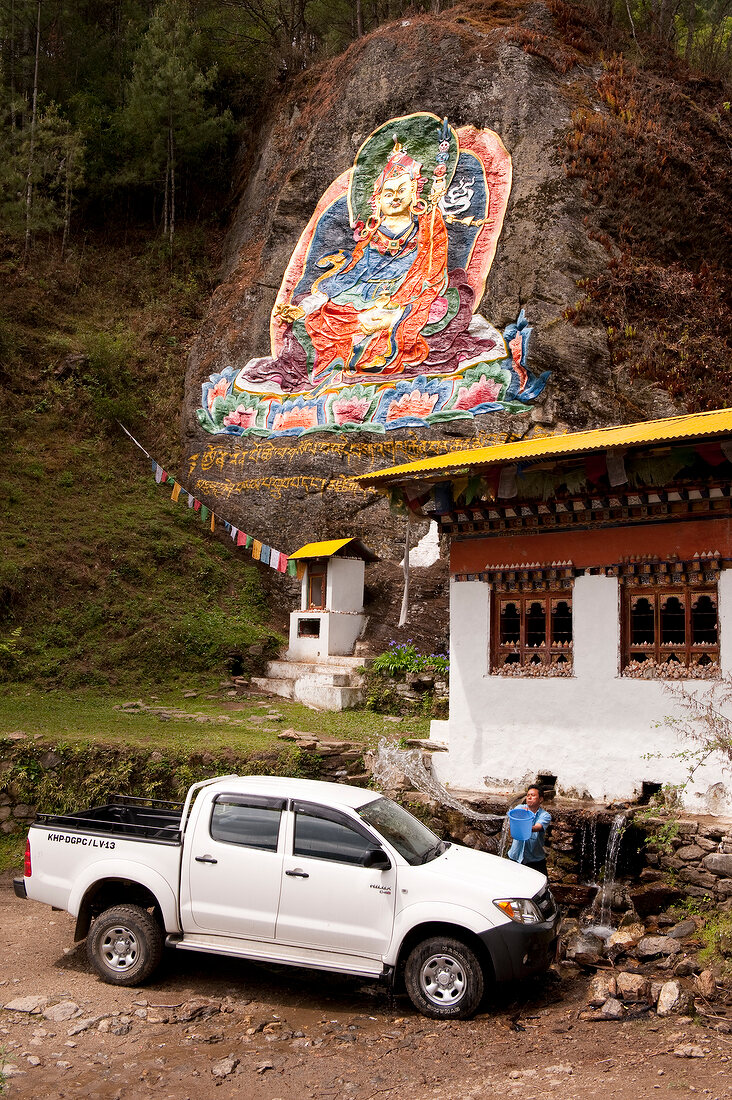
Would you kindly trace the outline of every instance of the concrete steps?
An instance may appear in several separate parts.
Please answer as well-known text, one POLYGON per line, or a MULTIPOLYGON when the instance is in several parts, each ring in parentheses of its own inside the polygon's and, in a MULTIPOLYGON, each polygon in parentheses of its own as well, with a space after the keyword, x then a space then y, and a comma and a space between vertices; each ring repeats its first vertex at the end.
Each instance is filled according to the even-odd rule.
POLYGON ((337 657, 315 662, 291 661, 283 659, 271 661, 267 666, 267 676, 252 678, 251 684, 261 690, 285 698, 289 698, 320 710, 345 710, 359 705, 363 699, 363 692, 359 670, 366 662, 365 658, 337 657))

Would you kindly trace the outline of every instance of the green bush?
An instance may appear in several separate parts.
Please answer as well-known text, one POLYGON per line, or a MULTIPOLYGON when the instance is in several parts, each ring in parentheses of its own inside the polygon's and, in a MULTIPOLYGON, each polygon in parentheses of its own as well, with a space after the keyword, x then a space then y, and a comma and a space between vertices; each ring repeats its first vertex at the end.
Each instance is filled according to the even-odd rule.
POLYGON ((18 672, 20 661, 21 654, 19 642, 22 629, 18 627, 11 632, 4 639, 0 640, 0 680, 18 672))
POLYGON ((388 650, 376 657, 370 666, 373 671, 385 674, 393 678, 402 679, 408 673, 426 671, 441 673, 446 676, 449 671, 449 657, 444 654, 436 654, 424 655, 418 653, 413 641, 409 640, 405 643, 391 642, 388 650))
POLYGON ((103 427, 118 432, 117 421, 134 426, 142 414, 140 398, 134 383, 130 364, 137 354, 136 340, 133 334, 119 325, 113 332, 99 331, 89 334, 84 341, 84 349, 88 357, 88 363, 82 378, 82 383, 87 392, 95 421, 103 427))
POLYGON ((396 685, 404 681, 408 675, 423 673, 437 677, 447 678, 449 671, 449 658, 444 654, 419 654, 412 640, 402 643, 392 642, 388 650, 376 657, 363 672, 366 682, 366 708, 378 713, 397 714, 438 718, 446 716, 448 705, 447 699, 438 698, 433 690, 423 690, 418 699, 407 698, 398 691, 396 685))

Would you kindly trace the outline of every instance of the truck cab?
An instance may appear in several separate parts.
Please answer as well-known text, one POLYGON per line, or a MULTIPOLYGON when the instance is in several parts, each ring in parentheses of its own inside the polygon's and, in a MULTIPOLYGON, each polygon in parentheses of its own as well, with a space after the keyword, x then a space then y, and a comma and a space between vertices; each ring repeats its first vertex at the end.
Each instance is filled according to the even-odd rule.
POLYGON ((524 866, 443 841, 400 805, 374 791, 345 785, 266 776, 231 777, 194 785, 177 819, 144 825, 105 822, 104 807, 61 818, 40 818, 29 833, 29 861, 20 894, 65 907, 81 920, 91 962, 104 981, 130 985, 143 981, 157 964, 164 944, 171 948, 214 953, 341 972, 403 983, 415 1006, 426 1015, 444 1018, 467 1017, 477 1009, 487 982, 515 979, 546 969, 553 959, 560 917, 544 876, 524 866))

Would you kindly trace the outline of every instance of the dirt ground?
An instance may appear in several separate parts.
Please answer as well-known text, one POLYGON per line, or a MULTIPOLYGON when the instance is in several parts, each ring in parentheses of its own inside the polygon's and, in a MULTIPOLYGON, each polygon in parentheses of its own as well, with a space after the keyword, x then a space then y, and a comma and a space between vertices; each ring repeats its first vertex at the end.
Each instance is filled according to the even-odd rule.
POLYGON ((492 993, 478 1016, 467 1022, 435 1022, 418 1015, 404 997, 391 1004, 382 987, 343 977, 184 952, 167 952, 161 971, 145 988, 126 990, 104 985, 90 972, 83 945, 73 945, 73 920, 65 913, 14 897, 10 877, 0 879, 0 1005, 31 994, 47 997, 51 1005, 72 1000, 82 1013, 60 1023, 40 1015, 0 1010, 0 1061, 10 1067, 7 1087, 10 1098, 122 1100, 152 1096, 167 1100, 239 1097, 255 1100, 393 1100, 481 1100, 496 1097, 543 1098, 554 1093, 566 1100, 583 1100, 600 1092, 619 1100, 634 1100, 646 1094, 670 1100, 692 1091, 717 1100, 732 1097, 732 1037, 685 1017, 593 1022, 578 1019, 585 1005, 589 975, 563 966, 544 979, 492 993), (673 1052, 684 1045, 695 1047, 698 1057, 680 1057, 673 1052))

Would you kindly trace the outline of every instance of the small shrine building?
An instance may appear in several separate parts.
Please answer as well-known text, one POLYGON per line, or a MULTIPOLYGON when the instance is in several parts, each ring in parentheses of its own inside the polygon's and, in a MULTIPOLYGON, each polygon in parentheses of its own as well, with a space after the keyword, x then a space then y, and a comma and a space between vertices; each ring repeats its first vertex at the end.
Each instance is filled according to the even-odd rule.
MULTIPOLYGON (((377 488, 422 517, 436 520, 450 547, 450 718, 432 723, 431 738, 447 745, 448 752, 435 755, 438 776, 455 788, 503 790, 543 777, 565 795, 607 801, 645 799, 663 785, 684 783, 688 767, 674 754, 689 746, 665 719, 682 716, 678 695, 666 689, 671 683, 698 694, 732 672, 732 408, 624 426, 541 438, 443 455, 360 476, 360 483, 377 488)), ((699 768, 683 795, 687 810, 732 814, 732 784, 718 756, 699 768)))
POLYGON ((296 562, 301 583, 301 608, 290 615, 288 659, 294 661, 318 660, 336 656, 352 655, 355 643, 365 627, 364 600, 365 563, 380 560, 360 539, 351 537, 307 544, 289 556, 296 562))

